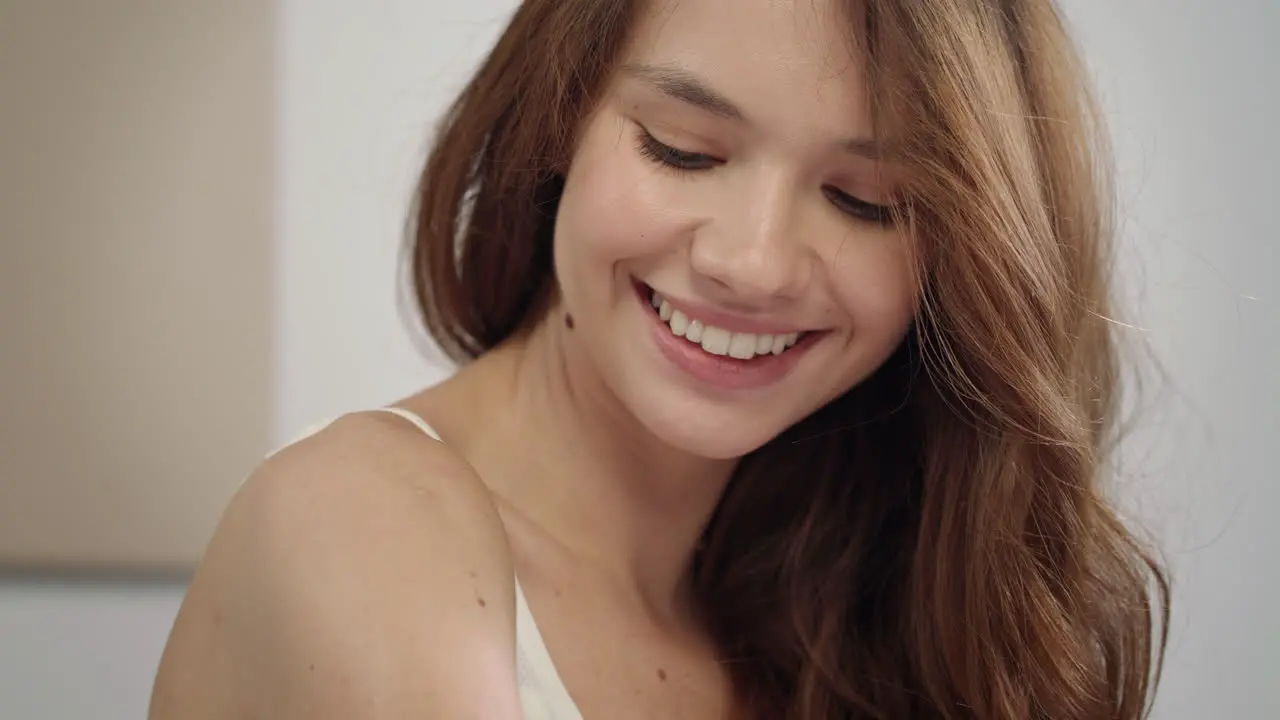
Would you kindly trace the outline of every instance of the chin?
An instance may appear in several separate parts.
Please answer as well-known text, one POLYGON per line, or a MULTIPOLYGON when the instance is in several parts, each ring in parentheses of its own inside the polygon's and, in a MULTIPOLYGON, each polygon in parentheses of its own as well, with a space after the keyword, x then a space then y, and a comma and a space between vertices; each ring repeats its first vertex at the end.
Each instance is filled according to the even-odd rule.
POLYGON ((632 406, 632 412, 653 435, 674 448, 694 456, 714 460, 731 460, 740 458, 762 447, 791 425, 791 421, 770 413, 766 415, 730 404, 709 405, 686 397, 683 402, 663 403, 652 393, 632 406))

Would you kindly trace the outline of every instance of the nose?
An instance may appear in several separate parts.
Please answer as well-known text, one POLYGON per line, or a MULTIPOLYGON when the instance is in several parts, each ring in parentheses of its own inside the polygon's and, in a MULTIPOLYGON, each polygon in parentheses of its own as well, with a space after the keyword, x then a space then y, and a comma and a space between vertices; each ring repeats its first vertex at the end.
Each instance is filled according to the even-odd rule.
POLYGON ((712 219, 695 233, 690 251, 690 260, 695 276, 695 282, 703 284, 708 297, 718 297, 729 303, 760 306, 798 298, 809 281, 811 263, 797 223, 797 201, 791 183, 780 174, 756 177, 746 193, 733 193, 712 219))

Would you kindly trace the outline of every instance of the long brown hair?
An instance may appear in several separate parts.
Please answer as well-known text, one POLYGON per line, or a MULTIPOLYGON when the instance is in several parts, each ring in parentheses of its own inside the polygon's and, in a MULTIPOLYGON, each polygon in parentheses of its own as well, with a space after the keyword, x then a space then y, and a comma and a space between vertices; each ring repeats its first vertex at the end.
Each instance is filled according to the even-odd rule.
MULTIPOLYGON (((897 219, 921 255, 922 308, 910 338, 874 376, 742 461, 708 530, 693 572, 707 622, 720 642, 741 703, 752 718, 779 718, 1137 718, 1145 715, 1159 674, 1168 610, 1166 574, 1108 504, 1104 482, 1117 431, 1117 352, 1110 297, 1112 219, 1106 144, 1077 53, 1051 0, 864 0, 854 36, 864 45, 878 118, 893 125, 896 154, 913 169, 897 219)), ((416 196, 410 246, 413 289, 427 327, 454 359, 464 363, 536 321, 553 280, 551 244, 562 173, 572 155, 575 130, 600 97, 643 2, 591 0, 524 0, 495 47, 444 117, 416 196)))

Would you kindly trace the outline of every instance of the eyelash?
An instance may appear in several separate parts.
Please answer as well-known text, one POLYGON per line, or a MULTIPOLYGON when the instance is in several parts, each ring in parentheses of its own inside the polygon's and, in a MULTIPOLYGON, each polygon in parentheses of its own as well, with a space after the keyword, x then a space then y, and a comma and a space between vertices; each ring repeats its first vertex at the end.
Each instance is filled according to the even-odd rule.
MULTIPOLYGON (((639 131, 638 148, 641 155, 667 169, 682 173, 702 171, 712 169, 723 162, 707 154, 685 151, 671 146, 658 140, 644 128, 639 131)), ((829 201, 843 212, 859 220, 887 226, 894 222, 893 208, 864 201, 833 187, 827 186, 822 189, 829 201)))

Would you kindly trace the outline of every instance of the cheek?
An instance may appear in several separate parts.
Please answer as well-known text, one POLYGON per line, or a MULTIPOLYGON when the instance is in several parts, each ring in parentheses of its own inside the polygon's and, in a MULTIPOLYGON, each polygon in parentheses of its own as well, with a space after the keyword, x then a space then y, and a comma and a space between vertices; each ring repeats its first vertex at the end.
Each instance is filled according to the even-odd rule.
POLYGON ((884 237, 870 241, 856 253, 846 251, 842 253, 838 264, 831 269, 834 289, 839 302, 852 322, 854 336, 886 346, 896 346, 914 318, 918 295, 909 253, 897 237, 884 237))
POLYGON ((635 149, 631 131, 619 117, 597 119, 585 131, 570 168, 559 210, 556 233, 557 255, 563 254, 594 265, 632 260, 639 261, 661 255, 677 245, 685 223, 672 196, 672 186, 680 185, 679 179, 661 171, 635 149))

